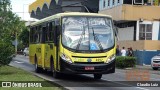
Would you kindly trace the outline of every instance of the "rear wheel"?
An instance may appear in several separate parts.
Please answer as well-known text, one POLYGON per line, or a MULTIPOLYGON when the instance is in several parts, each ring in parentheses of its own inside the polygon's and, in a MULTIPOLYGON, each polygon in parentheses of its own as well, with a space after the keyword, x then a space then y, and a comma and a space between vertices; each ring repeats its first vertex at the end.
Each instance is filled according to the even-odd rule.
POLYGON ((153 70, 158 70, 158 68, 154 67, 153 66, 153 70))
POLYGON ((94 74, 94 79, 101 79, 102 78, 102 74, 94 74))
POLYGON ((35 57, 35 71, 36 73, 40 73, 42 69, 43 68, 38 67, 38 64, 37 57, 35 57))

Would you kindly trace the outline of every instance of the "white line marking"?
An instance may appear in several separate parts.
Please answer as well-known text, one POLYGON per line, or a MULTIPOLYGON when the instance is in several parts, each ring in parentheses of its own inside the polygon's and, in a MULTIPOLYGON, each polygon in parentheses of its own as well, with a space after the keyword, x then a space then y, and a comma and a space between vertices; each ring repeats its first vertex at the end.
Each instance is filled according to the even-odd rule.
POLYGON ((15 61, 13 61, 20 64, 25 62, 15 61))
MULTIPOLYGON (((114 73, 121 74, 125 74, 125 72, 116 72, 114 73)), ((160 79, 156 78, 151 78, 151 77, 149 78, 155 80, 160 81, 160 79)), ((158 74, 151 73, 150 74, 158 76, 156 75, 158 74)))
POLYGON ((110 81, 111 82, 119 84, 128 86, 133 87, 138 89, 147 90, 151 90, 149 89, 144 88, 140 87, 137 87, 130 85, 117 82, 114 82, 114 81, 102 78, 102 80, 110 81))
MULTIPOLYGON (((100 79, 102 80, 109 81, 115 83, 128 86, 133 87, 138 89, 147 90, 151 90, 149 89, 148 89, 140 87, 136 87, 132 85, 126 84, 121 83, 110 80, 102 78, 100 79)), ((91 77, 94 78, 92 76, 86 75, 85 76, 91 77)))

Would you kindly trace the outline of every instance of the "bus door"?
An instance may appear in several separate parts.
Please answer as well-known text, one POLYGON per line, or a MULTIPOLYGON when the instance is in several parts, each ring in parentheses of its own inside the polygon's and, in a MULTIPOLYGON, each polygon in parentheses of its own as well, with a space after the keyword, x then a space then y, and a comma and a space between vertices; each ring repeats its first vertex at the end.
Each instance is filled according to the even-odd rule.
POLYGON ((60 68, 59 57, 59 51, 60 47, 59 46, 60 34, 60 30, 59 26, 60 28, 59 21, 58 19, 55 20, 54 33, 54 53, 55 57, 54 64, 54 68, 57 68, 54 70, 58 70, 59 72, 60 68))
POLYGON ((50 33, 50 25, 51 24, 47 23, 45 29, 45 39, 44 52, 44 67, 48 67, 49 69, 50 65, 50 59, 51 53, 50 52, 52 44, 51 45, 50 35, 51 31, 50 33))

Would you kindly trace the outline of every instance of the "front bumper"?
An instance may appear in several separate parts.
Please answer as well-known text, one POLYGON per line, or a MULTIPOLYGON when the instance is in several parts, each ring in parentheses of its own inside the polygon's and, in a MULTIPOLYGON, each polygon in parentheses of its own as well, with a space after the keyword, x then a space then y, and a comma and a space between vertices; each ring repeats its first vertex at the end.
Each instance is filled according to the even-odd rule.
POLYGON ((64 73, 68 73, 71 74, 69 73, 78 74, 97 74, 95 73, 101 74, 105 74, 114 73, 115 71, 115 60, 111 61, 113 62, 108 63, 104 64, 106 63, 102 64, 86 64, 88 63, 84 64, 76 64, 74 63, 70 64, 61 59, 60 60, 60 66, 61 64, 60 68, 61 66, 60 72, 64 73), (85 70, 85 66, 86 67, 90 66, 88 67, 94 67, 94 70, 85 70))
POLYGON ((153 61, 151 66, 153 67, 160 68, 160 63, 155 63, 153 61))

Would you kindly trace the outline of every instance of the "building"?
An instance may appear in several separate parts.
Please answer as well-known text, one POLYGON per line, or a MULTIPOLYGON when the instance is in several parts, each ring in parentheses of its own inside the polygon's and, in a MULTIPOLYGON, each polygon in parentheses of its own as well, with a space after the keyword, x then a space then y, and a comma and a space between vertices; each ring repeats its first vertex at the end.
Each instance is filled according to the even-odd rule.
POLYGON ((137 63, 140 64, 150 64, 151 62, 151 58, 159 53, 160 53, 160 10, 160 0, 99 0, 99 13, 106 14, 108 14, 112 16, 114 21, 115 21, 115 25, 119 28, 118 32, 119 36, 119 40, 118 42, 119 46, 129 48, 127 47, 132 47, 135 53, 134 54, 138 59, 137 63))
POLYGON ((40 19, 53 15, 57 13, 68 12, 68 11, 71 12, 88 12, 88 11, 90 12, 97 13, 99 9, 99 0, 36 0, 36 1, 32 3, 29 7, 30 16, 33 18, 40 19))

